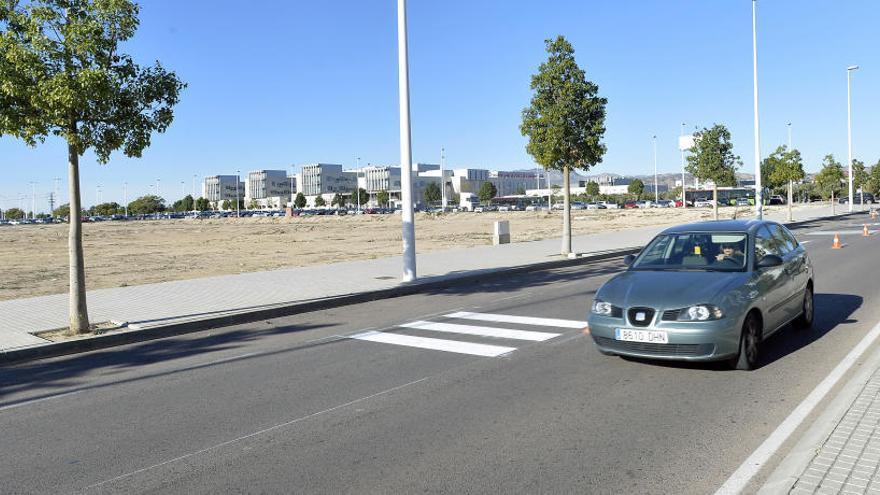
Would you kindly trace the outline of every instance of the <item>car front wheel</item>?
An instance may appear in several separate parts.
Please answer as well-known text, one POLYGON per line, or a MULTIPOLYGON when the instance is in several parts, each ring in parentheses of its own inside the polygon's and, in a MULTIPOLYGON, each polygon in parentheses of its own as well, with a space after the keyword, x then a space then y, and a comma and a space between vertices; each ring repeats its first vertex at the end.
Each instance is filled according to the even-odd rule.
POLYGON ((732 360, 733 368, 740 370, 754 370, 758 361, 760 347, 761 333, 761 324, 759 318, 754 314, 749 314, 746 319, 743 325, 741 336, 738 356, 732 360))
POLYGON ((802 329, 808 329, 812 326, 814 318, 814 296, 812 286, 808 286, 805 290, 802 305, 802 313, 795 321, 795 327, 802 329))

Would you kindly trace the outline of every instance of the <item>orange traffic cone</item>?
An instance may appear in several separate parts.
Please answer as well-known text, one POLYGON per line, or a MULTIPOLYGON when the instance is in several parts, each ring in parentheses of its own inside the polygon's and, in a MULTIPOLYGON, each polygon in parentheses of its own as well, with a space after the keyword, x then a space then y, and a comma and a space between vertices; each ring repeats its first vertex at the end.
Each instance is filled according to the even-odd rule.
POLYGON ((839 236, 836 232, 834 238, 833 242, 832 249, 841 249, 841 245, 839 236))
POLYGON ((868 237, 870 235, 869 232, 867 224, 864 224, 863 229, 863 235, 864 237, 868 237))

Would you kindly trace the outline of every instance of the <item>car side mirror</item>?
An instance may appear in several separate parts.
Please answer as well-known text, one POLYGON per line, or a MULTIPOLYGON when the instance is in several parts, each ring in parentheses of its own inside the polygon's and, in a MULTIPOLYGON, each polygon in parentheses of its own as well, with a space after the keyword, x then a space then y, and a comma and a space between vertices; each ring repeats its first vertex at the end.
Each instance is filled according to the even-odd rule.
POLYGON ((769 254, 762 257, 759 261, 757 265, 758 268, 767 268, 779 266, 783 264, 782 258, 777 255, 769 254))
POLYGON ((635 256, 631 254, 624 256, 623 262, 625 266, 630 266, 633 262, 635 260, 635 256))

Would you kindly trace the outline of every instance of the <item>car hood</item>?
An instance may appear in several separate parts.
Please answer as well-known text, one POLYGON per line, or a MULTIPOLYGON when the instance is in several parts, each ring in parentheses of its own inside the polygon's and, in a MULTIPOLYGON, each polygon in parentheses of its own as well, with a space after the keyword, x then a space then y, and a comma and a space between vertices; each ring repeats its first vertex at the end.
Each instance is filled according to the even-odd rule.
POLYGON ((742 286, 749 280, 749 274, 742 272, 695 271, 645 271, 629 270, 616 276, 603 285, 597 293, 596 298, 623 308, 642 306, 660 309, 676 309, 703 303, 720 303, 719 299, 732 290, 742 286))

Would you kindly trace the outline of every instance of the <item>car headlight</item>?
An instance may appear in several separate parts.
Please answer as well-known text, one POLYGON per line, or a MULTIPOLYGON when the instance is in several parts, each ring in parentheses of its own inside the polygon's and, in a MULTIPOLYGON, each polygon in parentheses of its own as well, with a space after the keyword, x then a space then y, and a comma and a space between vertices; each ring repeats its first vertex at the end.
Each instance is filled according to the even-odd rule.
POLYGON ((701 305, 697 305, 682 309, 679 314, 678 321, 705 321, 721 319, 724 315, 721 309, 712 305, 705 304, 701 305))
POLYGON ((605 316, 612 316, 614 312, 614 307, 612 304, 602 301, 598 300, 594 300, 592 307, 592 313, 605 316))

